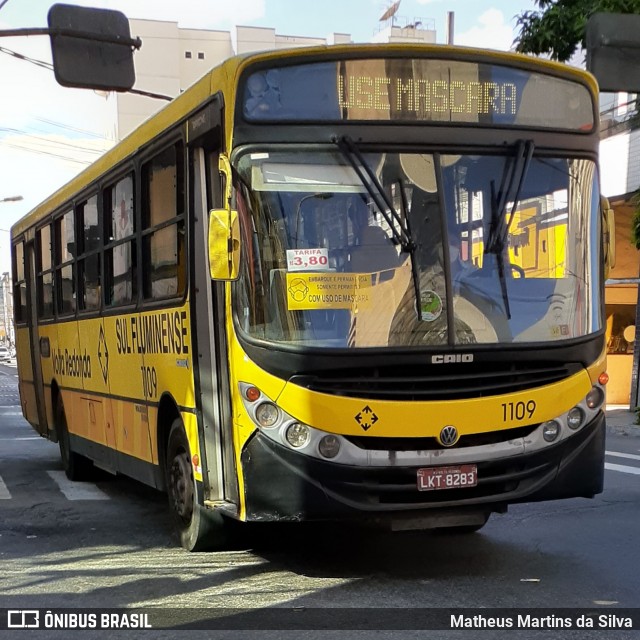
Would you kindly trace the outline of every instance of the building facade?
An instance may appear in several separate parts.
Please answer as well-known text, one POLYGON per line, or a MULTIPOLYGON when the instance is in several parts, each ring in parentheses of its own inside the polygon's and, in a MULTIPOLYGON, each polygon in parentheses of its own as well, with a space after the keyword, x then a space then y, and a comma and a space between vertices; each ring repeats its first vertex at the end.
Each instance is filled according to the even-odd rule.
POLYGON ((12 285, 12 280, 8 272, 4 272, 0 278, 0 344, 7 346, 11 346, 15 344, 15 336, 13 322, 13 308, 12 285))
POLYGON ((614 94, 605 94, 602 100, 600 158, 602 194, 608 198, 615 212, 616 234, 616 267, 610 272, 605 291, 608 368, 610 379, 607 389, 607 400, 609 404, 629 405, 635 407, 638 403, 638 372, 640 351, 638 325, 638 294, 640 263, 633 239, 633 228, 635 213, 640 204, 636 194, 640 188, 640 116, 635 96, 624 93, 614 94))
MULTIPOLYGON (((233 55, 295 47, 352 43, 351 35, 346 33, 334 33, 325 38, 277 34, 273 28, 238 26, 232 31, 203 30, 180 28, 176 22, 130 19, 130 29, 132 34, 141 38, 144 46, 135 53, 136 88, 173 98, 178 95, 212 68, 233 55)), ((107 98, 113 124, 111 134, 115 140, 120 140, 164 105, 162 100, 129 93, 110 93, 107 98)), ((394 18, 393 22, 384 23, 372 39, 373 42, 413 42, 436 43, 436 32, 432 21, 417 19, 394 18)))

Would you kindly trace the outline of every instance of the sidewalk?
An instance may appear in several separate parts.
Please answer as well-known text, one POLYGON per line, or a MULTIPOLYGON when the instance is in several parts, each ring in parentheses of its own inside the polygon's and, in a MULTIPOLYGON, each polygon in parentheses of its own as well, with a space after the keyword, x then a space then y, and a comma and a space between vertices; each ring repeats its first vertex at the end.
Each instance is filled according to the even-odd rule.
POLYGON ((606 414, 607 429, 618 434, 640 437, 640 425, 636 424, 637 417, 635 412, 629 410, 629 406, 617 405, 607 405, 606 414))

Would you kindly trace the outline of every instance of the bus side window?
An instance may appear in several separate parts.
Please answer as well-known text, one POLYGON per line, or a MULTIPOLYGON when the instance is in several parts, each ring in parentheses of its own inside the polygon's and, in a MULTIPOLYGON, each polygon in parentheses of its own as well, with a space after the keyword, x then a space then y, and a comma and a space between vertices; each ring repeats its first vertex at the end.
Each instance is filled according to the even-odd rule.
POLYGON ((79 219, 79 228, 82 232, 82 238, 81 256, 78 262, 78 268, 81 308, 85 310, 94 310, 100 308, 101 288, 100 258, 99 252, 101 241, 98 217, 97 196, 93 196, 77 208, 79 219))
POLYGON ((75 272, 76 242, 75 219, 74 211, 70 210, 55 221, 55 244, 56 248, 55 255, 57 298, 57 312, 61 315, 73 314, 76 310, 75 272))
POLYGON ((37 230, 37 302, 38 318, 43 319, 48 319, 52 318, 54 314, 53 293, 52 247, 51 225, 47 225, 37 230))
POLYGON ((136 256, 134 201, 134 184, 132 175, 128 175, 103 191, 105 246, 105 301, 107 305, 112 306, 131 304, 136 298, 136 256))
POLYGON ((24 242, 20 241, 14 245, 12 265, 13 278, 14 312, 15 319, 17 323, 23 323, 28 321, 27 314, 27 307, 26 284, 24 258, 24 242))
POLYGON ((143 295, 145 300, 152 300, 182 296, 186 288, 185 221, 184 150, 182 144, 176 144, 160 153, 143 167, 142 182, 142 257, 143 295))

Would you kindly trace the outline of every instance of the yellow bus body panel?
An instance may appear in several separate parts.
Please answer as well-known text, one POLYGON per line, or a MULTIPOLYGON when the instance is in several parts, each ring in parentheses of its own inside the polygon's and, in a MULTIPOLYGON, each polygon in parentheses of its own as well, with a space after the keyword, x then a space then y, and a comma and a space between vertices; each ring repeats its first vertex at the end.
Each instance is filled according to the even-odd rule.
POLYGON ((237 464, 244 443, 257 428, 244 409, 237 382, 253 384, 294 418, 315 428, 336 434, 384 437, 423 437, 436 436, 445 425, 453 424, 462 435, 509 429, 550 420, 567 411, 584 398, 591 388, 594 381, 604 368, 604 358, 600 358, 593 366, 557 383, 522 391, 482 398, 441 401, 410 401, 370 400, 319 393, 284 381, 262 370, 247 357, 236 339, 231 340, 231 367, 237 464), (367 406, 376 416, 376 422, 365 432, 361 422, 367 415, 362 413, 367 406), (515 418, 521 411, 524 402, 526 414, 520 419, 515 418), (531 416, 525 407, 536 404, 531 416))
POLYGON ((404 437, 411 438, 437 436, 443 427, 454 424, 461 435, 491 432, 547 421, 570 409, 586 396, 592 385, 587 372, 583 371, 561 382, 523 391, 481 398, 440 401, 420 401, 408 402, 381 400, 369 400, 341 397, 314 392, 292 384, 287 385, 278 400, 278 405, 285 411, 302 422, 319 429, 337 434, 384 437, 404 437), (532 402, 536 404, 530 416, 526 406, 533 407, 532 402), (367 416, 376 415, 375 422, 367 421, 367 416), (522 418, 514 418, 519 411, 522 418), (365 431, 362 424, 369 425, 365 431))

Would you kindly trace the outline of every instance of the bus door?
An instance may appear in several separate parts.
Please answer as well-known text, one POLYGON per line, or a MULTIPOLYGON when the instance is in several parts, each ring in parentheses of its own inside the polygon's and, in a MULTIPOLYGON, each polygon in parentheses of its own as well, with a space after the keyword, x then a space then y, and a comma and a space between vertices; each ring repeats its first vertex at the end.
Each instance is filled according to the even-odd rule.
POLYGON ((207 500, 214 504, 238 504, 238 489, 234 461, 228 366, 226 352, 224 283, 213 283, 210 278, 208 264, 208 211, 222 202, 217 154, 199 147, 191 149, 191 169, 193 173, 193 207, 195 223, 192 267, 197 295, 192 297, 192 315, 195 319, 193 334, 197 341, 199 380, 197 396, 202 424, 199 429, 205 462, 203 470, 208 491, 207 500))
POLYGON ((35 399, 35 407, 27 405, 25 418, 32 424, 37 425, 37 431, 43 435, 47 435, 48 429, 45 400, 45 393, 42 370, 41 357, 49 357, 50 346, 48 342, 41 344, 38 325, 37 308, 36 275, 36 241, 32 239, 25 242, 25 272, 27 304, 27 315, 29 331, 31 362, 35 399))

